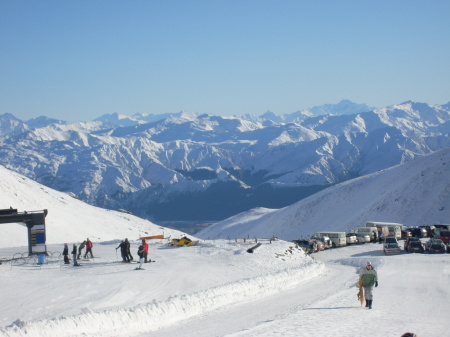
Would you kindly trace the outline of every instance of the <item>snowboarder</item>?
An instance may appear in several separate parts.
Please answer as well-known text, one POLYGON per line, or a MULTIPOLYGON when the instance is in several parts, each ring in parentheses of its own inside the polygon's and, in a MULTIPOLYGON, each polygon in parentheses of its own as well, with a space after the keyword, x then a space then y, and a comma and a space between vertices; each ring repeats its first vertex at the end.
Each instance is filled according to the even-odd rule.
POLYGON ((145 246, 141 245, 138 247, 138 251, 137 253, 140 259, 139 262, 139 267, 135 269, 143 269, 142 266, 144 262, 144 247, 145 246))
POLYGON ((93 244, 89 239, 90 238, 87 238, 86 243, 86 252, 84 256, 85 260, 86 259, 88 254, 90 254, 91 258, 95 258, 94 257, 92 252, 93 244))
POLYGON ((148 254, 149 248, 148 244, 147 244, 145 239, 143 239, 142 242, 144 257, 144 263, 147 263, 148 262, 147 258, 148 260, 148 254))
POLYGON ((74 264, 72 265, 76 266, 80 266, 80 264, 78 264, 77 259, 77 248, 76 244, 73 244, 73 249, 71 253, 72 253, 73 259, 74 264))
POLYGON ((69 254, 68 251, 68 244, 66 243, 64 243, 64 247, 63 251, 64 261, 65 264, 70 264, 70 261, 68 255, 69 254))
POLYGON ((86 245, 86 241, 83 241, 80 245, 78 249, 78 256, 77 258, 78 260, 81 259, 82 252, 86 245))
POLYGON ((366 267, 361 269, 359 280, 361 283, 362 281, 362 286, 364 290, 364 296, 366 300, 366 307, 372 310, 373 294, 372 296, 373 286, 377 287, 378 285, 377 271, 374 269, 370 262, 367 262, 366 267))

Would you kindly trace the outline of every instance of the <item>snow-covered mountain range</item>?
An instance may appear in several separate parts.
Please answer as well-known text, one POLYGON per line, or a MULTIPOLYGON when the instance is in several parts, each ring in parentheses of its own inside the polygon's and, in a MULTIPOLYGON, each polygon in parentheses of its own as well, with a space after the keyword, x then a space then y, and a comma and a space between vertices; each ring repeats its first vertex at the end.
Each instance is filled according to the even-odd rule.
POLYGON ((199 232, 195 235, 203 239, 232 238, 277 237, 287 240, 310 236, 316 231, 343 231, 348 232, 357 227, 364 226, 367 221, 395 222, 410 226, 441 224, 450 224, 450 147, 403 164, 362 177, 356 178, 328 188, 298 202, 281 209, 256 208, 239 214, 212 225, 199 232))
MULTIPOLYGON (((122 259, 116 249, 122 239, 129 238, 135 258, 142 234, 162 234, 169 238, 180 238, 183 233, 157 226, 151 222, 132 215, 91 206, 64 193, 53 190, 0 165, 0 208, 14 207, 21 211, 48 209, 46 220, 47 247, 49 254, 44 265, 38 265, 34 259, 26 257, 27 228, 16 223, 3 223, 0 238, 0 336, 80 337, 179 336, 181 331, 197 337, 303 336, 332 335, 347 337, 360 336, 362 331, 375 337, 400 336, 407 331, 413 331, 422 336, 447 336, 450 310, 448 303, 449 254, 403 254, 385 257, 379 244, 354 245, 325 251, 309 256, 290 242, 261 240, 262 245, 250 255, 246 250, 255 245, 253 235, 259 239, 272 235, 297 238, 324 229, 343 231, 355 221, 413 219, 405 224, 429 223, 450 217, 449 176, 450 152, 448 148, 391 169, 331 187, 282 210, 269 212, 259 209, 228 220, 229 235, 251 234, 251 240, 202 240, 194 247, 168 247, 168 240, 149 240, 150 250, 149 255, 156 263, 145 264, 145 270, 134 271, 136 264, 118 263, 122 259), (369 311, 358 301, 356 285, 360 269, 370 260, 377 270, 380 284, 374 291, 374 308, 369 311), (61 255, 64 242, 79 244, 88 237, 94 242, 94 259, 81 261, 81 267, 64 264, 61 255), (434 312, 428 319, 423 319, 423 312, 434 312)), ((210 238, 217 238, 226 227, 224 223, 209 227, 210 238)))
POLYGON ((326 187, 410 161, 415 158, 450 146, 450 105, 433 105, 411 102, 375 109, 348 101, 343 101, 335 105, 327 105, 281 116, 270 113, 257 117, 253 116, 224 117, 183 112, 175 114, 155 115, 136 114, 131 117, 117 114, 105 115, 91 122, 68 123, 43 117, 24 122, 9 114, 0 115, 0 164, 56 190, 72 193, 90 204, 109 209, 126 209, 142 217, 157 220, 220 220, 255 207, 279 208, 293 203, 326 187))

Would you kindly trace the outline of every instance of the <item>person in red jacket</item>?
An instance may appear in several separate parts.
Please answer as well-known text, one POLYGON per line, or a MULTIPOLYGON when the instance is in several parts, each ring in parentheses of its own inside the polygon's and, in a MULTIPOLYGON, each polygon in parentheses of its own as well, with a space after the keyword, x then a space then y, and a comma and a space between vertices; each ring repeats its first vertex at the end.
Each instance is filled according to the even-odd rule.
POLYGON ((95 258, 94 257, 92 252, 93 244, 89 239, 90 238, 87 238, 86 243, 86 252, 84 256, 85 260, 86 259, 88 254, 90 254, 91 258, 95 258))
POLYGON ((144 263, 147 263, 148 262, 147 257, 148 259, 148 254, 149 248, 148 244, 147 244, 145 239, 143 239, 142 242, 144 258, 144 263))

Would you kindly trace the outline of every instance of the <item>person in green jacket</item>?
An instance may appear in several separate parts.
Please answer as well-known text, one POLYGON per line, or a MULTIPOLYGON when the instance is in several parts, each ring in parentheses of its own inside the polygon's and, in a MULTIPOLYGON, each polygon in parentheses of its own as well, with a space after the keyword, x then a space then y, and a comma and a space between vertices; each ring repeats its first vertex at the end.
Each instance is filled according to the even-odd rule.
POLYGON ((366 267, 361 269, 359 280, 362 281, 362 286, 364 290, 364 294, 366 301, 366 307, 372 310, 373 295, 372 293, 374 285, 376 288, 378 285, 377 271, 374 269, 370 262, 367 262, 366 267))

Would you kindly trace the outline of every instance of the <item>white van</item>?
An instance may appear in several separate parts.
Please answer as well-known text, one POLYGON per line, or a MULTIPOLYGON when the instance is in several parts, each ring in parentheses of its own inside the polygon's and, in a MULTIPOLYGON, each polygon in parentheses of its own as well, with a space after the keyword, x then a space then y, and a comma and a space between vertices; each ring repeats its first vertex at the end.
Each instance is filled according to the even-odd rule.
POLYGON ((358 227, 354 229, 353 232, 358 233, 368 234, 370 237, 371 242, 379 241, 378 240, 378 231, 376 227, 358 227))
POLYGON ((322 237, 326 236, 327 237, 331 240, 333 249, 334 248, 344 246, 346 246, 346 233, 344 232, 317 232, 312 235, 311 238, 316 237, 322 237))
POLYGON ((389 236, 393 236, 397 239, 401 239, 401 231, 403 227, 403 225, 399 224, 397 225, 392 225, 388 226, 389 230, 389 236))
POLYGON ((366 227, 376 227, 378 231, 382 233, 382 237, 386 237, 389 236, 389 228, 388 223, 380 222, 376 222, 370 221, 366 223, 366 227))
POLYGON ((389 234, 387 235, 385 235, 383 232, 383 236, 392 236, 396 237, 397 239, 401 239, 401 230, 405 227, 404 225, 399 223, 381 222, 367 222, 366 225, 367 226, 371 225, 369 226, 375 225, 376 227, 381 226, 387 226, 389 230, 389 234))

